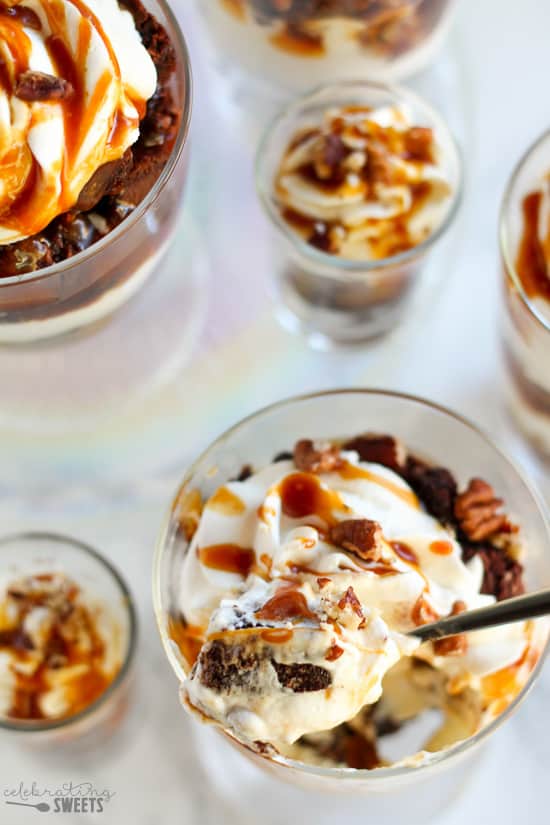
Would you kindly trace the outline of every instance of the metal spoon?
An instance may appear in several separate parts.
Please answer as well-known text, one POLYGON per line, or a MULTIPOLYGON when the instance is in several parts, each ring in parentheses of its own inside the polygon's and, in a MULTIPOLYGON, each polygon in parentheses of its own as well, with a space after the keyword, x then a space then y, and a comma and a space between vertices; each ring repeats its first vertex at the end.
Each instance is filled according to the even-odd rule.
POLYGON ((408 634, 424 641, 438 639, 466 632, 479 630, 510 623, 539 617, 550 613, 550 590, 544 590, 533 593, 501 601, 486 607, 464 612, 438 621, 418 627, 408 634))
POLYGON ((6 801, 6 804, 11 805, 19 806, 30 807, 34 808, 40 812, 50 812, 50 806, 46 803, 40 803, 36 804, 26 803, 20 802, 6 801))

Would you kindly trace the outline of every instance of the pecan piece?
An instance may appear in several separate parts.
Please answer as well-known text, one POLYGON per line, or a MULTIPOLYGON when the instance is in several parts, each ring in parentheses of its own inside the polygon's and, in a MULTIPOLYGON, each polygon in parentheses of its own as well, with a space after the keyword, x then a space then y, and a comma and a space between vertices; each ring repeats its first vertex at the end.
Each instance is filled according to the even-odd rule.
POLYGON ((470 481, 467 490, 456 498, 454 509, 455 515, 463 532, 470 540, 482 542, 500 533, 509 531, 509 524, 507 516, 503 513, 499 512, 503 504, 502 499, 495 498, 493 487, 481 479, 475 478, 470 481))
POLYGON ((18 77, 15 89, 15 94, 19 99, 30 102, 39 101, 61 100, 69 98, 74 92, 71 83, 64 79, 41 72, 28 70, 24 72, 18 77))
MULTIPOLYGON (((452 656, 463 655, 467 652, 468 646, 468 639, 466 634, 462 633, 433 641, 434 653, 439 656, 452 656)), ((466 610, 466 604, 461 600, 457 600, 453 605, 450 615, 455 616, 466 610)))
POLYGON ((389 468, 399 473, 403 470, 406 462, 406 451, 404 445, 395 438, 391 436, 366 433, 355 438, 349 441, 344 445, 344 449, 357 452, 361 460, 370 463, 376 463, 389 468))
POLYGON ((365 518, 344 520, 333 526, 330 530, 330 541, 335 545, 355 554, 366 561, 373 562, 379 561, 381 557, 380 541, 382 533, 382 528, 377 522, 365 518))
POLYGON ((338 603, 338 608, 342 611, 346 609, 346 607, 350 607, 353 612, 360 620, 360 624, 358 625, 358 629, 362 629, 365 625, 366 621, 361 604, 352 586, 350 586, 338 603))
POLYGON ((339 447, 331 445, 317 445, 311 440, 304 439, 297 442, 294 449, 294 461, 296 466, 300 471, 314 473, 318 474, 331 472, 340 469, 344 466, 344 461, 341 456, 339 447))
POLYGON ((434 143, 433 136, 433 129, 426 127, 412 127, 405 135, 405 146, 409 159, 425 163, 433 163, 433 147, 434 143))
POLYGON ((313 163, 315 172, 318 178, 325 181, 334 180, 342 177, 343 172, 341 165, 347 156, 348 151, 343 141, 338 135, 330 133, 330 134, 320 137, 315 146, 313 163))

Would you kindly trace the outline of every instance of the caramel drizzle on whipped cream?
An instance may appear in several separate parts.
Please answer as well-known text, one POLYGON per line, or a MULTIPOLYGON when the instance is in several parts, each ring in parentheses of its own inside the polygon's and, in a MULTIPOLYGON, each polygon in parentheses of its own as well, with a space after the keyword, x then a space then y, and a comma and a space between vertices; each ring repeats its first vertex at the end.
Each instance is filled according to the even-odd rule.
MULTIPOLYGON (((47 226, 53 218, 74 207, 83 188, 102 165, 120 159, 138 137, 140 120, 145 115, 147 100, 153 92, 150 57, 141 43, 137 30, 129 33, 126 26, 121 27, 120 44, 124 46, 129 36, 137 38, 138 46, 149 63, 146 67, 148 97, 141 97, 123 77, 117 54, 101 20, 82 0, 32 0, 33 8, 20 4, 14 6, 0 5, 0 244, 10 243, 35 234, 47 226), (53 83, 58 79, 69 89, 65 95, 33 98, 19 96, 18 81, 28 72, 46 75, 53 83), (11 112, 7 118, 1 117, 1 108, 7 106, 11 112)), ((128 14, 117 7, 116 14, 128 14)))

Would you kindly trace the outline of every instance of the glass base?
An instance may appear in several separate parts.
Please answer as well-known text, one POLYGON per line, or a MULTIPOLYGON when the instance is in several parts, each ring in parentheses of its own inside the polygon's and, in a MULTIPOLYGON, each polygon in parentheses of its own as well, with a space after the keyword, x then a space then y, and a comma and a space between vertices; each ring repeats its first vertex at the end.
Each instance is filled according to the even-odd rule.
POLYGON ((479 763, 486 751, 482 748, 464 760, 429 778, 406 784, 397 791, 381 788, 380 792, 352 793, 347 781, 341 791, 333 790, 319 793, 280 781, 250 762, 238 752, 214 729, 194 723, 192 729, 196 754, 212 785, 212 791, 241 823, 256 825, 260 810, 262 825, 281 825, 292 822, 316 825, 334 825, 339 822, 348 825, 395 825, 402 822, 408 825, 424 825, 435 817, 463 792, 469 781, 479 770, 479 763))
POLYGON ((185 211, 180 220, 173 243, 142 290, 112 316, 97 326, 47 342, 17 347, 0 347, 0 373, 2 377, 2 398, 0 408, 0 441, 3 451, 17 456, 5 481, 15 484, 41 479, 43 466, 49 466, 55 440, 63 440, 55 455, 60 471, 65 479, 76 461, 86 461, 82 454, 94 448, 86 434, 95 433, 102 428, 112 429, 124 416, 135 415, 147 400, 159 393, 189 361, 206 317, 209 265, 205 244, 191 215, 185 211))

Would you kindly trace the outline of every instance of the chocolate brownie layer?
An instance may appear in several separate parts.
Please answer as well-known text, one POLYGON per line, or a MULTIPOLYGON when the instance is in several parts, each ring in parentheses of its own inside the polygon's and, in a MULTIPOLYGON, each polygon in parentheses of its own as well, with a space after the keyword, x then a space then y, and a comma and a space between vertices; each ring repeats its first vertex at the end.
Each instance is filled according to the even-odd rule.
POLYGON ((120 160, 106 164, 98 170, 82 191, 76 207, 54 219, 44 230, 22 241, 0 247, 0 278, 19 275, 39 270, 65 260, 86 249, 109 233, 125 219, 145 197, 158 178, 172 151, 182 114, 174 99, 171 86, 176 64, 175 50, 166 31, 138 0, 126 0, 122 5, 132 13, 139 34, 156 67, 159 82, 154 96, 148 101, 145 114, 141 122, 139 139, 120 160))

